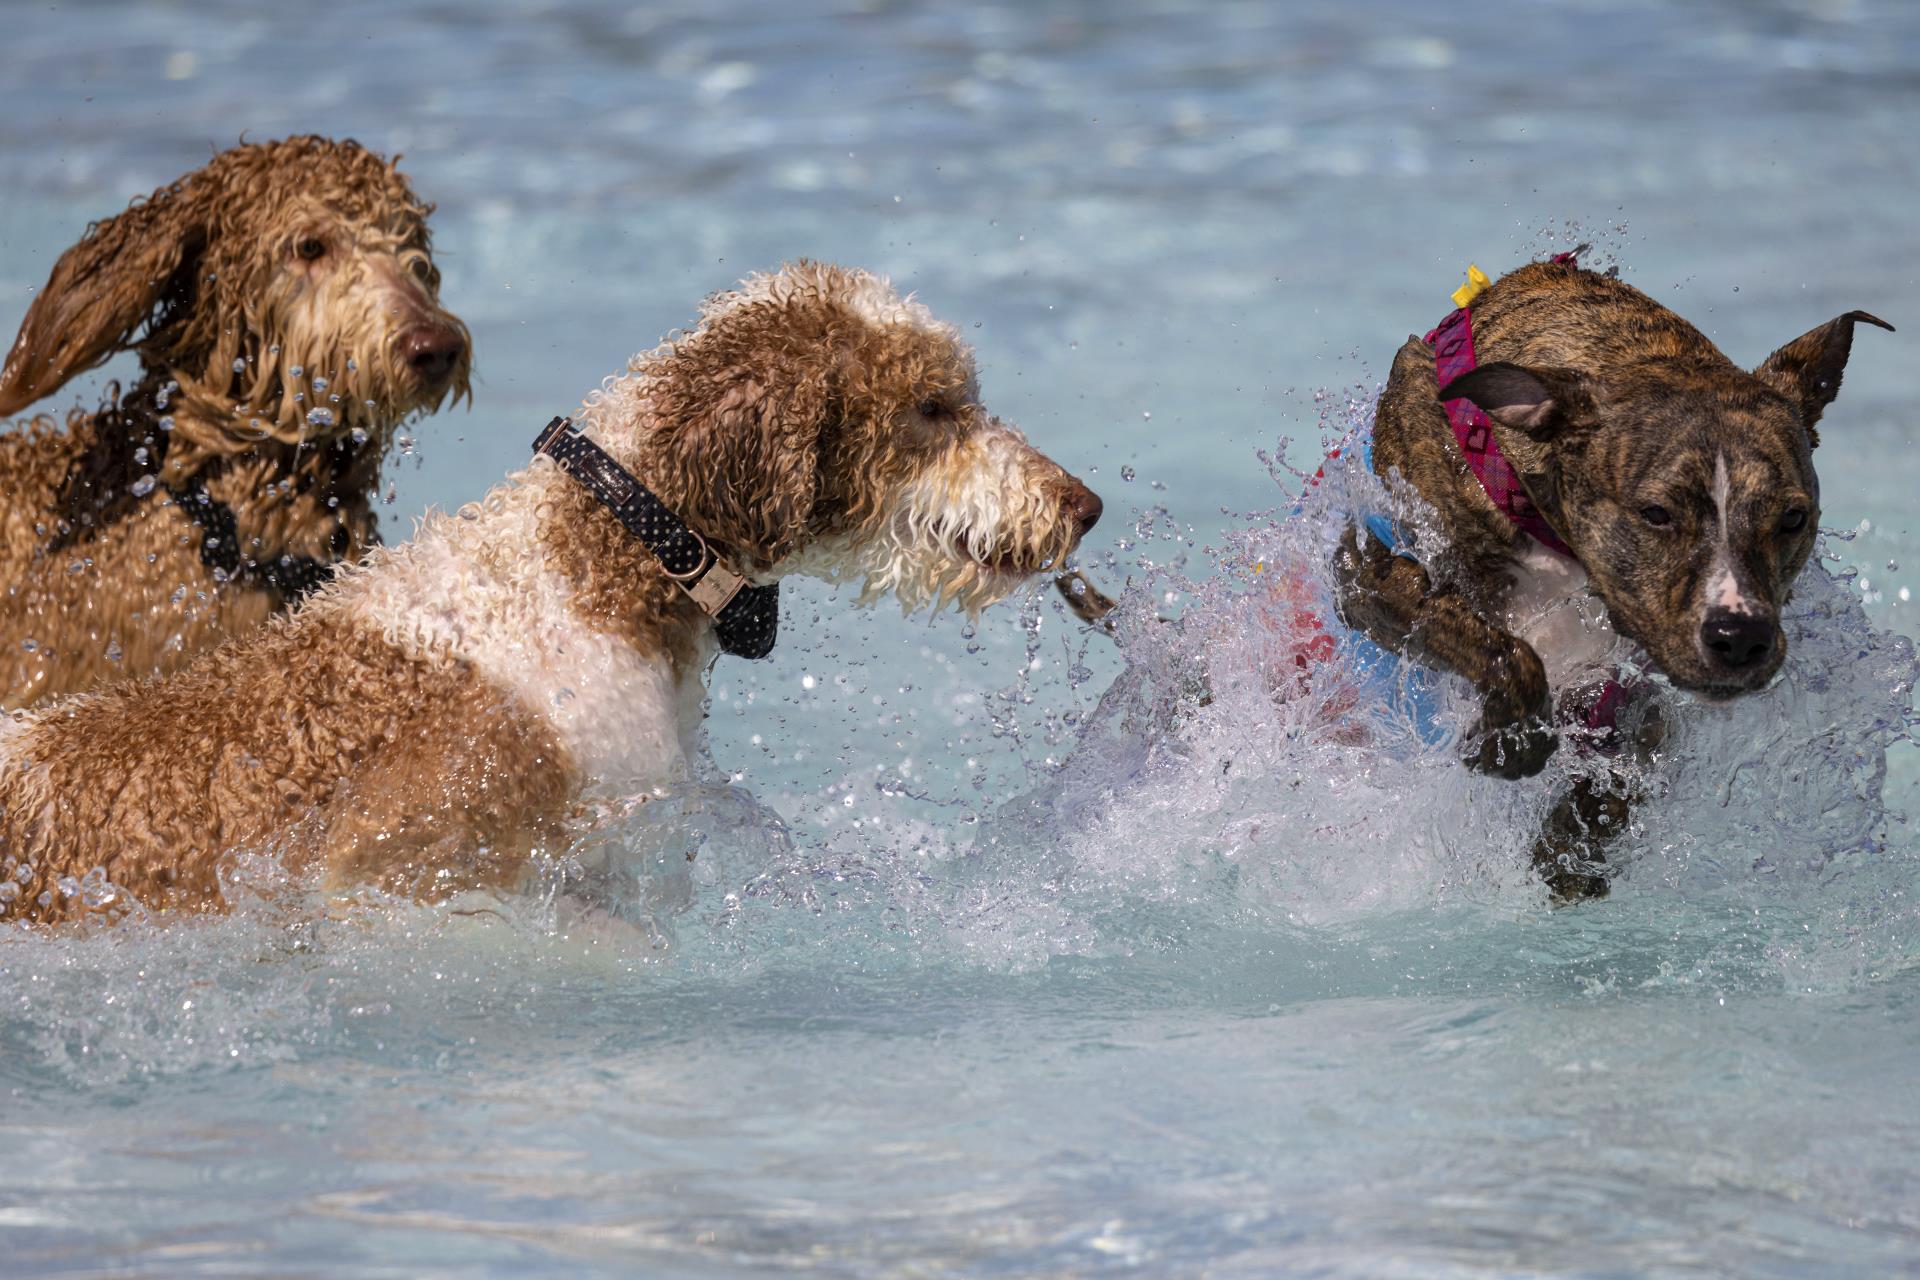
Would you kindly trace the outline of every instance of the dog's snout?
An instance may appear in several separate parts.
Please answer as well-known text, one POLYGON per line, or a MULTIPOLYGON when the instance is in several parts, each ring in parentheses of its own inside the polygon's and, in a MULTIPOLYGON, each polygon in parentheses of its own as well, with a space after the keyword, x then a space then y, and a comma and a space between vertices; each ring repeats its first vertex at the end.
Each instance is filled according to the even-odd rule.
POLYGON ((414 330, 403 339, 403 351, 407 364, 426 386, 439 386, 446 382, 466 352, 465 339, 458 333, 448 328, 430 327, 414 330))
POLYGON ((1066 506, 1074 521, 1079 535, 1084 536, 1097 523, 1103 511, 1103 503, 1099 496, 1083 484, 1075 481, 1066 498, 1066 506))
POLYGON ((1714 664, 1730 670, 1744 670, 1764 664, 1773 653, 1776 628, 1771 617, 1715 609, 1708 613, 1701 627, 1701 641, 1704 650, 1714 664))

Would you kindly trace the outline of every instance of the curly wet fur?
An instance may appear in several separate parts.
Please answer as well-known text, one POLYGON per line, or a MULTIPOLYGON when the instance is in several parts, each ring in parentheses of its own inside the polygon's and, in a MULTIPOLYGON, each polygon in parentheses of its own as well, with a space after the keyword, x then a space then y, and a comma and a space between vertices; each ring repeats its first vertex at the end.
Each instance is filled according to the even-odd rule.
POLYGON ((43 414, 0 438, 0 573, 12 594, 0 621, 0 705, 22 706, 114 676, 168 671, 219 640, 248 630, 286 603, 266 582, 220 582, 199 556, 202 531, 175 508, 171 491, 197 481, 232 508, 245 554, 262 562, 289 556, 354 559, 378 539, 371 500, 380 461, 399 421, 467 394, 469 341, 463 324, 439 305, 425 205, 389 162, 352 142, 303 137, 238 147, 92 228, 60 259, 30 308, 0 375, 0 414, 14 413, 120 350, 136 351, 143 369, 137 384, 93 412, 73 411, 63 425, 43 414))
MULTIPOLYGON (((639 794, 681 776, 700 736, 702 671, 715 653, 710 624, 615 518, 544 458, 463 511, 428 517, 411 543, 375 551, 301 608, 165 677, 60 701, 0 725, 0 919, 48 922, 122 908, 129 895, 149 908, 220 909, 226 853, 262 851, 339 889, 370 883, 424 897, 523 880, 537 851, 561 852, 571 811, 593 785, 639 794)), ((908 598, 982 607, 1072 548, 1099 512, 1096 497, 979 406, 971 357, 954 332, 865 273, 804 262, 710 300, 697 330, 638 358, 582 407, 581 425, 738 567, 765 581, 793 572, 886 575, 908 598)))

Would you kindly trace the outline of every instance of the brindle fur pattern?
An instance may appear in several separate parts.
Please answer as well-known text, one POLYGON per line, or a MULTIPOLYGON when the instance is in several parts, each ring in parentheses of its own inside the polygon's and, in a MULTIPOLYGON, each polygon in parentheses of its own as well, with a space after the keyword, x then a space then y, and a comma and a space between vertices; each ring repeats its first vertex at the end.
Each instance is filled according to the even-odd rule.
MULTIPOLYGON (((1814 423, 1837 391, 1856 320, 1886 326, 1865 313, 1851 312, 1783 347, 1751 374, 1736 366, 1687 322, 1620 280, 1567 263, 1535 263, 1510 273, 1485 290, 1472 304, 1477 369, 1459 388, 1490 412, 1499 444, 1521 475, 1533 500, 1579 559, 1617 630, 1640 643, 1674 683, 1716 697, 1764 686, 1785 655, 1777 614, 1815 542, 1819 494, 1811 457, 1814 423), (1735 673, 1716 668, 1703 653, 1699 635, 1718 556, 1724 544, 1737 597, 1775 628, 1766 663, 1735 673), (1651 524, 1644 513, 1656 507, 1670 516, 1664 527, 1651 524), (1724 468, 1724 497, 1715 496, 1724 468)), ((1518 532, 1498 511, 1465 464, 1436 391, 1433 351, 1416 338, 1398 353, 1376 416, 1373 463, 1383 477, 1395 470, 1437 509, 1447 544, 1428 559, 1435 572, 1487 610, 1504 600, 1518 532)))
MULTIPOLYGON (((1778 614, 1814 546, 1819 510, 1814 425, 1839 388, 1856 322, 1892 327, 1864 312, 1850 312, 1792 341, 1750 373, 1738 368, 1689 323, 1618 279, 1567 263, 1534 263, 1504 276, 1474 299, 1472 319, 1477 369, 1444 390, 1479 404, 1539 510, 1577 556, 1618 631, 1640 643, 1673 683, 1717 699, 1760 688, 1786 656, 1778 614), (1704 627, 1722 614, 1736 616, 1765 635, 1765 658, 1736 669, 1714 661, 1704 627)), ((1497 509, 1470 470, 1445 415, 1431 347, 1412 337, 1398 352, 1374 422, 1374 466, 1383 477, 1397 473, 1437 510, 1446 545, 1422 549, 1433 579, 1371 538, 1363 549, 1350 537, 1341 554, 1342 614, 1379 644, 1461 674, 1483 693, 1484 715, 1468 763, 1507 777, 1538 772, 1554 748, 1537 658, 1522 641, 1485 620, 1505 599, 1522 534, 1497 509)), ((1617 771, 1608 782, 1580 781, 1551 814, 1534 857, 1557 897, 1591 896, 1606 888, 1595 869, 1605 840, 1624 827, 1633 786, 1617 771)), ((1643 734, 1631 747, 1642 757, 1653 749, 1643 734)))

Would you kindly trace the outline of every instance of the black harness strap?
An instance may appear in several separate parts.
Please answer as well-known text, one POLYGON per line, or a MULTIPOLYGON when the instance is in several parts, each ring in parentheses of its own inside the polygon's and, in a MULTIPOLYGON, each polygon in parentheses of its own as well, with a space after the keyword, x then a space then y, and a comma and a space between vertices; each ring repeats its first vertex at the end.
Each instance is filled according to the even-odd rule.
POLYGON ((547 456, 602 504, 659 560, 667 575, 713 620, 720 648, 730 655, 757 660, 770 653, 778 635, 778 583, 755 587, 722 564, 705 539, 686 524, 630 472, 563 417, 555 417, 533 442, 534 454, 547 456))
POLYGON ((196 476, 184 486, 167 486, 170 496, 203 533, 200 548, 200 561, 221 580, 263 586, 276 591, 292 606, 333 579, 336 562, 303 555, 285 555, 269 561, 257 561, 243 552, 234 513, 229 505, 212 497, 205 489, 203 478, 196 476))

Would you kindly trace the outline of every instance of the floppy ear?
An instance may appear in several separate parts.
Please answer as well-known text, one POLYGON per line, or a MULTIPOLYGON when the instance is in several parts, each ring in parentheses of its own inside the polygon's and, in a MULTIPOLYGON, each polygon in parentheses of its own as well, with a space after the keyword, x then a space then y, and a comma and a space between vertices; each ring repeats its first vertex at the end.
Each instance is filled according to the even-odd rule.
POLYGON ((1754 372, 1757 377, 1798 407, 1812 443, 1819 443, 1813 428, 1838 391, 1849 355, 1856 322, 1865 322, 1893 332, 1893 326, 1864 311, 1851 311, 1805 334, 1775 351, 1754 372))
POLYGON ((60 257, 44 287, 32 303, 0 373, 0 416, 14 414, 127 346, 161 300, 176 273, 204 238, 178 183, 110 218, 91 225, 81 240, 60 257))
POLYGON ((673 380, 675 403, 665 416, 672 422, 659 444, 681 514, 710 539, 766 565, 779 560, 802 540, 816 500, 820 436, 832 407, 824 368, 814 368, 804 351, 765 349, 749 362, 702 377, 697 368, 673 380))
POLYGON ((1580 375, 1572 370, 1556 368, 1531 369, 1508 362, 1490 362, 1461 375, 1440 390, 1438 398, 1443 402, 1467 398, 1497 423, 1519 430, 1538 442, 1547 442, 1564 431, 1569 425, 1590 415, 1593 407, 1580 375))

